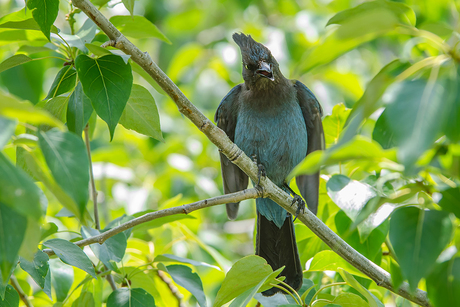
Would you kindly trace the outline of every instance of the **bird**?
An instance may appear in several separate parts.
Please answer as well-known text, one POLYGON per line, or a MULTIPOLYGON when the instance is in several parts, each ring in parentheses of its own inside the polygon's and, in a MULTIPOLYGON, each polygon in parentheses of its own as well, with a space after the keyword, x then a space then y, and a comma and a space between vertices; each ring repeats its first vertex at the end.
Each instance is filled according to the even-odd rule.
MULTIPOLYGON (((214 119, 218 127, 247 155, 253 157, 258 166, 259 176, 266 176, 274 183, 288 193, 293 195, 300 208, 305 206, 305 201, 290 188, 286 178, 291 171, 311 152, 324 149, 325 145, 323 128, 321 119, 323 114, 322 107, 310 89, 299 81, 286 79, 280 70, 279 64, 266 46, 256 41, 249 35, 234 33, 231 37, 239 47, 242 55, 242 74, 244 82, 233 87, 218 106, 214 119)), ((269 198, 256 198, 257 215, 256 254, 263 257, 274 271, 285 266, 279 276, 285 276, 284 282, 297 291, 302 286, 303 274, 294 232, 294 223, 292 215, 269 198)), ((226 194, 244 190, 248 185, 248 176, 224 155, 220 153, 224 192, 226 194)), ((311 175, 301 175, 296 177, 296 182, 300 192, 306 201, 309 210, 315 214, 317 213, 319 189, 319 172, 311 175)), ((226 207, 228 218, 234 220, 237 216, 239 203, 227 203, 226 207)), ((263 296, 271 296, 279 292, 279 288, 274 287, 263 292, 263 296)), ((252 182, 255 186, 260 183, 252 182)))

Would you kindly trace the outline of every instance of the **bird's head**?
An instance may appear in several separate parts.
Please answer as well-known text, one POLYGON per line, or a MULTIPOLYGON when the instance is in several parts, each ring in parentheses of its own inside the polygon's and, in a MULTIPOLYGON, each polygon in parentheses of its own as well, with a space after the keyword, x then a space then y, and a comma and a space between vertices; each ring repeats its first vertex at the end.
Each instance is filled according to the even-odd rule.
POLYGON ((282 76, 279 70, 279 66, 269 49, 260 43, 256 42, 250 35, 246 35, 242 33, 234 33, 232 37, 235 42, 240 48, 242 56, 243 66, 243 78, 247 84, 251 86, 264 87, 270 86, 276 84, 282 76))

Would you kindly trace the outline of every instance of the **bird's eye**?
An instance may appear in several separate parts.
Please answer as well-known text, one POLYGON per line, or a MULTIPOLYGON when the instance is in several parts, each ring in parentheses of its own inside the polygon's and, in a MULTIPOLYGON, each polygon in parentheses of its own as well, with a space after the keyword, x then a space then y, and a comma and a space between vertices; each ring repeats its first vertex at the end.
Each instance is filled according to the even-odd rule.
POLYGON ((245 68, 248 70, 250 70, 249 64, 248 66, 246 63, 245 68))

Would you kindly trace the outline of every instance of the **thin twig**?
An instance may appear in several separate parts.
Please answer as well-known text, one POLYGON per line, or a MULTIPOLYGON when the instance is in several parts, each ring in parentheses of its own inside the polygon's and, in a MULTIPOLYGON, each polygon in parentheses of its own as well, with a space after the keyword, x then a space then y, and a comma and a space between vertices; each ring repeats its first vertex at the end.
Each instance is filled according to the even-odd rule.
POLYGON ((160 279, 167 285, 170 290, 172 294, 178 301, 178 305, 179 307, 183 307, 185 306, 182 301, 183 297, 179 290, 170 279, 166 276, 164 272, 160 270, 158 270, 157 273, 160 279))
MULTIPOLYGON (((219 149, 225 155, 255 182, 257 182, 258 168, 244 152, 228 138, 224 131, 218 128, 192 104, 180 90, 150 57, 148 53, 143 52, 133 44, 111 23, 107 19, 89 0, 72 0, 75 6, 79 8, 114 42, 114 46, 131 56, 131 59, 142 67, 159 85, 171 98, 177 106, 179 111, 196 125, 198 129, 208 137, 219 149)), ((330 229, 309 210, 305 210, 304 214, 297 217, 335 252, 340 256, 377 283, 377 285, 384 287, 422 306, 427 307, 431 306, 427 297, 427 292, 417 289, 411 293, 408 283, 403 283, 398 291, 392 286, 390 274, 360 254, 330 229)), ((265 196, 273 200, 293 215, 297 212, 297 205, 291 206, 293 198, 264 176, 260 183, 265 196)))
POLYGON ((98 230, 100 230, 100 225, 98 209, 97 198, 97 191, 95 186, 95 182, 93 172, 91 155, 90 140, 89 141, 88 125, 86 125, 84 129, 85 141, 89 163, 89 169, 90 179, 91 191, 94 208, 94 216, 96 228, 98 230))
POLYGON ((27 307, 33 307, 32 303, 29 301, 28 297, 24 292, 20 286, 15 276, 11 274, 10 281, 11 284, 18 293, 20 298, 24 303, 27 307))
MULTIPOLYGON (((96 243, 102 244, 109 238, 121 232, 136 226, 153 220, 159 218, 179 214, 187 214, 200 209, 222 204, 238 202, 248 199, 258 198, 261 194, 260 190, 253 188, 234 193, 223 195, 189 204, 148 213, 124 223, 98 235, 74 242, 77 246, 81 247, 96 243)), ((52 249, 45 249, 42 251, 51 256, 55 254, 52 249)))

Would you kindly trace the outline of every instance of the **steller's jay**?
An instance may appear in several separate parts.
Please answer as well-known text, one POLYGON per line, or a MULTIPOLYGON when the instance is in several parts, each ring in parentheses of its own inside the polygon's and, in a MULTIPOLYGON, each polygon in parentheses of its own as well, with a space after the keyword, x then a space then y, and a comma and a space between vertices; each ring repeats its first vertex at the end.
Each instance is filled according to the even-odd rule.
MULTIPOLYGON (((240 48, 242 53, 244 83, 236 86, 223 98, 216 112, 215 119, 218 127, 225 131, 229 138, 249 156, 253 156, 259 167, 259 175, 264 174, 285 191, 294 195, 294 202, 298 202, 299 206, 305 205, 302 199, 289 188, 286 178, 290 171, 310 153, 324 148, 324 134, 321 120, 322 112, 321 106, 311 91, 299 81, 286 79, 281 73, 278 63, 265 46, 253 40, 251 36, 235 33, 232 38, 240 48)), ((280 275, 286 276, 285 282, 297 291, 301 287, 303 275, 295 238, 293 220, 289 213, 269 198, 256 198, 257 219, 256 254, 264 258, 274 270, 286 266, 280 275)), ((221 153, 221 166, 225 193, 230 193, 246 189, 248 184, 248 176, 221 153)), ((304 175, 296 177, 296 183, 310 210, 316 215, 318 202, 319 184, 319 172, 312 175, 304 175)), ((230 219, 236 219, 239 203, 228 203, 227 214, 230 219)), ((274 287, 262 293, 270 297, 281 290, 274 287)))

